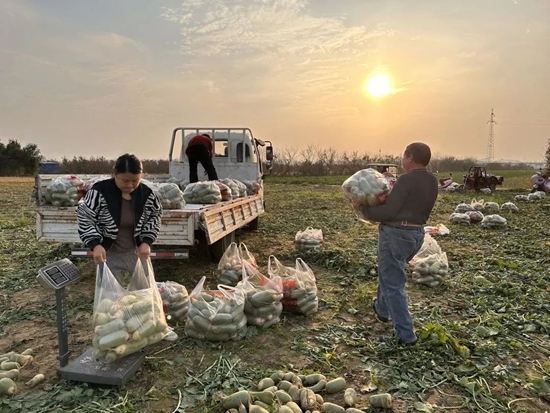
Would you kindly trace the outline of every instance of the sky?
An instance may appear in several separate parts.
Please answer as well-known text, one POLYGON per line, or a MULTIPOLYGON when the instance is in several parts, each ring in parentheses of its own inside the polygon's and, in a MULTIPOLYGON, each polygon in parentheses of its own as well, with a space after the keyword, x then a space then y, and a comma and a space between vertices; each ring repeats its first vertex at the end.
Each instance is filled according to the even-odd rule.
POLYGON ((172 129, 187 126, 224 127, 250 127, 257 138, 273 141, 274 150, 293 147, 298 151, 312 145, 346 152, 399 154, 410 141, 426 141, 436 155, 485 158, 491 109, 496 112, 494 159, 541 161, 550 133, 550 1, 546 0, 172 0, 0 0, 0 142, 16 139, 22 144, 35 143, 46 158, 104 156, 112 159, 127 151, 148 159, 167 159, 172 129), (391 81, 391 92, 378 98, 367 93, 366 82, 380 72, 391 81))

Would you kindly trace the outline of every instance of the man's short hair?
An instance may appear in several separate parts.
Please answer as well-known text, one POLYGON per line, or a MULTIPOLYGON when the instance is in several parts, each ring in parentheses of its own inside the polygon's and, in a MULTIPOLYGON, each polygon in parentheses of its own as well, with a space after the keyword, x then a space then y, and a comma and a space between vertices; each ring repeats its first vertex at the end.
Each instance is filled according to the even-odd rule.
POLYGON ((426 166, 429 164, 431 157, 431 150, 429 146, 421 142, 415 142, 408 145, 405 150, 405 156, 412 156, 414 162, 426 166))

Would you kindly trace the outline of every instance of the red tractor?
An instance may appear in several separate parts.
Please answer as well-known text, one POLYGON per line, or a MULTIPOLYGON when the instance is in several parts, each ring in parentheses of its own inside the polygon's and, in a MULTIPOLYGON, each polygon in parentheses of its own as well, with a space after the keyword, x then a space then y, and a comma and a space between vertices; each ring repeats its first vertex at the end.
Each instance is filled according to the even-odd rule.
POLYGON ((464 192, 468 190, 474 190, 478 192, 485 188, 489 188, 493 192, 495 191, 497 185, 502 185, 504 178, 505 177, 492 175, 487 173, 485 167, 477 166, 473 166, 469 168, 468 174, 463 176, 463 183, 458 189, 459 191, 464 192))

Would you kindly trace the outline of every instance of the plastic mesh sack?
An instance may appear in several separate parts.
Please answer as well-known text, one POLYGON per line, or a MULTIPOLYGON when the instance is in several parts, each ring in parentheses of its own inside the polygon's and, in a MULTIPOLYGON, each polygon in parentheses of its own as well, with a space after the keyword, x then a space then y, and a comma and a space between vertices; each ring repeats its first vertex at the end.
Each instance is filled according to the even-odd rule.
POLYGON ((185 321, 187 316, 189 297, 186 288, 181 284, 171 281, 165 282, 157 282, 157 287, 163 303, 163 309, 166 315, 166 318, 170 321, 185 321))
POLYGON ((211 181, 202 181, 200 182, 192 183, 186 186, 183 192, 183 196, 186 203, 191 204, 215 204, 221 202, 222 198, 219 186, 215 182, 211 181))
POLYGON ((302 231, 298 231, 295 236, 295 244, 297 250, 302 251, 320 250, 324 239, 323 237, 323 233, 321 229, 314 229, 313 227, 309 227, 302 231))
POLYGON ((77 205, 78 202, 83 195, 83 186, 84 182, 78 177, 74 175, 68 175, 66 176, 61 176, 54 179, 45 189, 45 199, 46 203, 56 206, 72 206, 77 205))

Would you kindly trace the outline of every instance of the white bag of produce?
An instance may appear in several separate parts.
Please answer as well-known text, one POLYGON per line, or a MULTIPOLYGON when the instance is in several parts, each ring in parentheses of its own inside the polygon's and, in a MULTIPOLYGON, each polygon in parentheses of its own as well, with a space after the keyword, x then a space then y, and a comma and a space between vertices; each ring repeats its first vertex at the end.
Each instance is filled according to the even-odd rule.
POLYGON ((170 321, 172 320, 177 321, 185 321, 188 313, 188 303, 189 299, 187 289, 182 285, 172 281, 165 282, 157 282, 157 287, 163 303, 163 307, 166 317, 170 321))
POLYGON ((61 176, 56 178, 46 187, 45 194, 45 202, 55 206, 75 206, 83 195, 83 186, 84 182, 78 177, 74 175, 68 175, 66 176, 61 176))
POLYGON ((495 202, 485 202, 484 205, 484 212, 498 212, 500 209, 499 204, 495 202))
POLYGON ((484 215, 482 212, 478 211, 469 211, 465 213, 465 214, 469 216, 470 220, 470 223, 475 224, 482 222, 483 218, 484 220, 484 215))
POLYGON ((425 285, 430 287, 434 287, 440 284, 444 279, 448 272, 448 262, 446 253, 432 254, 424 257, 411 260, 412 279, 414 283, 425 285))
POLYGON ((445 187, 445 191, 451 193, 456 192, 460 186, 461 185, 455 182, 452 182, 446 189, 445 187))
POLYGON ((320 250, 323 242, 323 233, 321 229, 315 229, 311 227, 307 227, 305 231, 298 231, 295 236, 295 244, 298 251, 320 250))
POLYGON ((211 181, 201 181, 194 183, 190 184, 184 189, 183 195, 185 202, 189 204, 213 204, 221 202, 222 199, 220 190, 218 186, 215 182, 211 181))
POLYGON ((187 180, 184 180, 178 183, 179 186, 182 191, 184 191, 186 187, 190 184, 190 182, 187 178, 187 180))
POLYGON ((268 273, 270 277, 280 276, 282 278, 283 294, 282 302, 284 311, 295 312, 302 314, 306 316, 311 316, 318 311, 318 303, 316 281, 313 272, 301 258, 296 259, 296 268, 284 267, 274 256, 270 256, 268 263, 268 273))
POLYGON ((473 207, 469 204, 463 203, 459 203, 461 204, 458 204, 454 211, 456 213, 466 213, 466 212, 474 210, 473 207))
POLYGON ((240 188, 236 181, 232 179, 228 178, 225 178, 220 181, 231 189, 232 199, 236 199, 240 197, 240 188))
POLYGON ((374 206, 383 204, 386 200, 391 188, 386 177, 377 171, 371 168, 367 168, 357 172, 345 180, 342 187, 345 197, 352 202, 357 202, 363 205, 374 206))
POLYGON ((185 206, 185 201, 183 195, 183 193, 177 184, 173 183, 163 183, 158 186, 157 193, 161 202, 162 207, 166 209, 183 209, 185 206))
POLYGON ((536 192, 528 194, 527 196, 527 200, 530 201, 535 201, 540 200, 546 197, 546 195, 544 192, 540 191, 536 191, 536 192))
POLYGON ((242 260, 246 261, 251 265, 256 268, 258 267, 257 262, 255 258, 249 251, 247 247, 244 243, 240 243, 239 246, 239 254, 242 260))
POLYGON ((234 241, 226 250, 222 256, 218 264, 218 283, 231 286, 236 286, 242 278, 242 259, 237 245, 234 241))
POLYGON ((105 180, 110 179, 110 177, 106 175, 102 175, 100 176, 94 177, 84 182, 83 186, 83 190, 84 192, 88 192, 93 186, 96 183, 105 180))
POLYGON ((261 188, 259 181, 242 181, 242 182, 246 187, 247 191, 247 195, 249 195, 249 196, 258 194, 261 188))
POLYGON ((275 276, 267 277, 260 273, 254 266, 250 265, 247 261, 243 261, 243 278, 236 287, 243 290, 245 294, 245 302, 244 311, 248 325, 267 328, 275 324, 280 321, 280 317, 283 307, 281 300, 283 297, 282 277, 275 276))
POLYGON ((219 284, 217 290, 205 290, 203 288, 206 277, 202 277, 198 284, 191 293, 189 299, 189 308, 185 331, 188 336, 201 340, 218 341, 238 340, 244 337, 247 331, 247 319, 244 313, 244 307, 245 299, 243 289, 226 286, 219 284))
POLYGON ((140 350, 163 339, 168 331, 162 301, 154 277, 153 268, 150 260, 147 260, 147 266, 145 270, 139 258, 130 283, 127 289, 122 288, 105 263, 97 266, 96 286, 94 299, 93 324, 94 333, 92 342, 94 358, 111 362, 140 350))
POLYGON ((491 195, 493 193, 490 188, 481 188, 480 191, 482 193, 485 195, 491 195))
POLYGON ((246 185, 242 182, 238 180, 234 179, 234 181, 239 189, 239 197, 242 198, 247 196, 247 189, 246 185))
POLYGON ((499 215, 495 214, 496 215, 486 215, 480 225, 484 228, 501 228, 507 225, 507 220, 503 217, 499 215))
POLYGON ((517 195, 514 197, 514 201, 519 202, 525 202, 529 201, 529 199, 527 195, 517 195))
POLYGON ((476 200, 474 197, 471 202, 472 209, 474 210, 483 212, 484 211, 484 207, 485 201, 483 200, 476 200))
POLYGON ((519 208, 513 203, 511 202, 507 202, 501 205, 501 211, 509 211, 515 213, 519 212, 519 208))
POLYGON ((411 262, 417 258, 425 257, 434 254, 441 254, 442 251, 437 242, 430 234, 425 234, 424 237, 423 243, 421 247, 415 256, 411 261, 411 262))
POLYGON ((219 186, 222 201, 229 201, 233 198, 231 189, 225 184, 219 180, 214 182, 219 186))
POLYGON ((471 223, 469 215, 465 213, 452 213, 449 218, 450 222, 457 224, 461 224, 468 225, 471 223))
POLYGON ((146 179, 141 179, 140 182, 146 185, 150 188, 155 192, 157 192, 159 188, 159 184, 152 182, 146 179))

